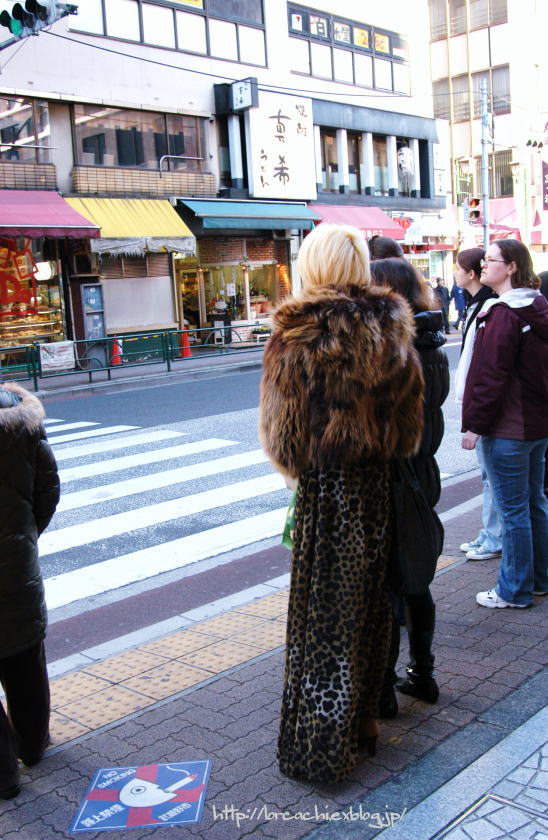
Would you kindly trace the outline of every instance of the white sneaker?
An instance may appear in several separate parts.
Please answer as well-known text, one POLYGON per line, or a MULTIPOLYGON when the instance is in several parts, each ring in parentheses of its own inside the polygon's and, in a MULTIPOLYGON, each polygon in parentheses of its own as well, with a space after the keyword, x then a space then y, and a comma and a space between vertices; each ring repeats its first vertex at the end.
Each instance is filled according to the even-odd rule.
POLYGON ((460 545, 460 550, 465 553, 476 549, 481 548, 481 544, 478 539, 476 539, 469 542, 465 542, 460 545))
POLYGON ((491 589, 484 592, 479 592, 476 596, 476 600, 479 605, 489 608, 525 608, 529 605, 515 604, 507 602, 498 595, 495 589, 491 589))
POLYGON ((490 550, 480 545, 479 547, 471 550, 466 553, 466 557, 470 560, 487 560, 491 559, 500 558, 502 554, 502 550, 490 550))

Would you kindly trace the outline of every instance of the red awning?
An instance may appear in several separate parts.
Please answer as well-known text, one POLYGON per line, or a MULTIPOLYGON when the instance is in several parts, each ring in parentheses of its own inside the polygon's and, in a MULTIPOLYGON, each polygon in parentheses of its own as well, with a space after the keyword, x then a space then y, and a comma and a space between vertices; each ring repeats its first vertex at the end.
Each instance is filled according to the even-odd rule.
POLYGON ((405 236, 405 232, 402 227, 378 207, 349 205, 326 205, 313 203, 308 206, 325 222, 336 224, 347 224, 352 225, 363 231, 367 240, 375 235, 387 236, 401 241, 405 236))
POLYGON ((29 190, 0 190, 0 236, 37 238, 43 236, 53 238, 95 238, 100 236, 100 228, 72 208, 57 192, 29 190))

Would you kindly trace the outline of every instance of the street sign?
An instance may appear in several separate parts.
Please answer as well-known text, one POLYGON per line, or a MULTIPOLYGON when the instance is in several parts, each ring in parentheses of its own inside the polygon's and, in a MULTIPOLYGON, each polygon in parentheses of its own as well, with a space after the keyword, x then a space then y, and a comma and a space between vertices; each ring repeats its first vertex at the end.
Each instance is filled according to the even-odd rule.
POLYGON ((97 772, 81 804, 78 812, 70 828, 70 832, 96 831, 171 825, 195 824, 201 820, 211 765, 211 760, 205 760, 127 767, 104 768, 97 772))

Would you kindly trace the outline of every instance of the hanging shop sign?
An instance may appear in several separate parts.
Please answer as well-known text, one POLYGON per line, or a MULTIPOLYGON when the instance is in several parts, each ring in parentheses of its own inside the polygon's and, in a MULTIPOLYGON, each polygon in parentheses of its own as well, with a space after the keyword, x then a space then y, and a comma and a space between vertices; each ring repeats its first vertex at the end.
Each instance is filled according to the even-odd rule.
POLYGON ((256 198, 297 199, 316 199, 316 185, 312 107, 311 99, 266 92, 261 92, 260 105, 246 112, 246 125, 248 156, 248 170, 250 174, 250 195, 256 198))

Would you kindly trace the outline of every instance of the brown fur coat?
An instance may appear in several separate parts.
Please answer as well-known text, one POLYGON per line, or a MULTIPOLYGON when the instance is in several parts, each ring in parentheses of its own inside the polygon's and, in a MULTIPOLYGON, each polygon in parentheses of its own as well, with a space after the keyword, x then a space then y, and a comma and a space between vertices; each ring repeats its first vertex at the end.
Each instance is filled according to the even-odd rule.
POLYGON ((413 347, 415 332, 410 308, 400 296, 384 288, 352 286, 313 287, 283 301, 273 315, 274 332, 265 348, 260 410, 260 435, 264 450, 276 468, 287 476, 296 477, 306 468, 350 465, 365 457, 387 459, 395 455, 410 456, 420 445, 423 421, 423 380, 420 361, 413 347))

